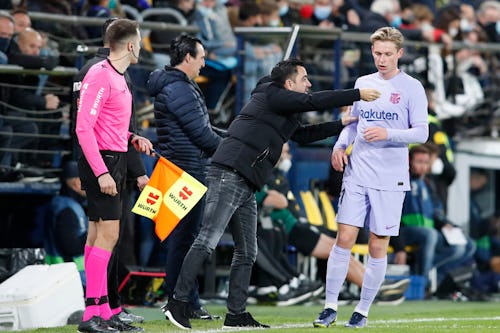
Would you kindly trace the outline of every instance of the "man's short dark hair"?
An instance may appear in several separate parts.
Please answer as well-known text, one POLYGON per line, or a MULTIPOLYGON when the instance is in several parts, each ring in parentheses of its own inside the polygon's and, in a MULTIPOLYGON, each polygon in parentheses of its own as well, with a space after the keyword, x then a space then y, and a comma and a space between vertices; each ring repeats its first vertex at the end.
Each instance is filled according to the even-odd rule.
POLYGON ((289 59, 281 61, 276 65, 275 65, 271 72, 271 80, 276 83, 280 85, 284 85, 287 79, 290 79, 298 74, 297 66, 304 66, 303 60, 295 59, 289 59))
POLYGON ((169 55, 170 53, 170 66, 174 67, 181 63, 185 58, 187 54, 191 55, 192 57, 196 57, 198 52, 197 43, 203 45, 200 39, 186 34, 181 34, 171 41, 169 55))
POLYGON ((102 31, 103 44, 105 45, 109 43, 109 41, 107 38, 106 32, 110 24, 120 18, 117 17, 111 17, 107 19, 102 26, 102 31))
POLYGON ((128 42, 128 39, 135 37, 139 28, 139 22, 127 19, 117 19, 110 24, 106 31, 106 37, 108 40, 111 50, 115 50, 118 43, 128 42))

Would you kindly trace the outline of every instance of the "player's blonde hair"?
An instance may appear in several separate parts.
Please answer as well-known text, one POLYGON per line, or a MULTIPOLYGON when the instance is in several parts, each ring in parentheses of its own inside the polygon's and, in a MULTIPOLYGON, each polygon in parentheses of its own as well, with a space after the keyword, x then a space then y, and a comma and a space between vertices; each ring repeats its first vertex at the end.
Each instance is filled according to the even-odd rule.
POLYGON ((393 42, 398 50, 402 48, 404 42, 404 38, 402 34, 398 29, 391 27, 382 27, 384 28, 380 28, 373 33, 370 37, 370 42, 371 40, 372 45, 377 41, 388 41, 393 42))

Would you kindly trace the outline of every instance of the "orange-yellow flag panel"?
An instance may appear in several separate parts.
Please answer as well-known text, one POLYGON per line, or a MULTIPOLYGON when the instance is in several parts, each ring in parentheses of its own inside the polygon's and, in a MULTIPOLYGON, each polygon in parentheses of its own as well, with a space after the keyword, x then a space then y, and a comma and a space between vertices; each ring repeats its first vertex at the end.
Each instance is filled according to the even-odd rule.
POLYGON ((202 197, 207 189, 203 184, 171 162, 164 158, 160 157, 155 167, 148 183, 141 193, 137 201, 132 210, 136 214, 144 216, 153 220, 156 224, 155 230, 158 237, 163 241, 176 226, 179 222, 196 204, 202 197))

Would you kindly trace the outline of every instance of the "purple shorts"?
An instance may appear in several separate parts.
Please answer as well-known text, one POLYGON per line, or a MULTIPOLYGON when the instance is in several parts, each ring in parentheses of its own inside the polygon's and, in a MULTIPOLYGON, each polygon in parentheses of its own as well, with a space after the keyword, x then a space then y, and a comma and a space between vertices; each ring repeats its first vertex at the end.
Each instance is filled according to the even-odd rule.
POLYGON ((403 203, 405 195, 405 191, 390 191, 380 190, 364 187, 356 184, 343 182, 342 188, 339 200, 339 204, 337 218, 337 222, 362 228, 366 225, 373 234, 380 236, 398 236, 399 230, 403 203))

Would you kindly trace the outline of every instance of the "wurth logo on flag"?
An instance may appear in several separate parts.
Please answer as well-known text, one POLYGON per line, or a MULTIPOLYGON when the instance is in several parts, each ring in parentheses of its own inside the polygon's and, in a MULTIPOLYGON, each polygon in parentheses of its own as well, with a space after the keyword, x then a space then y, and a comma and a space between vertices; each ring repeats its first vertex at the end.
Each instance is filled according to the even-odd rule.
POLYGON ((152 219, 156 224, 155 230, 158 237, 163 241, 170 233, 184 216, 195 206, 205 193, 207 189, 203 184, 168 160, 162 157, 160 157, 148 183, 141 193, 132 211, 137 214, 152 219))

